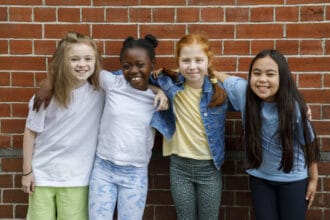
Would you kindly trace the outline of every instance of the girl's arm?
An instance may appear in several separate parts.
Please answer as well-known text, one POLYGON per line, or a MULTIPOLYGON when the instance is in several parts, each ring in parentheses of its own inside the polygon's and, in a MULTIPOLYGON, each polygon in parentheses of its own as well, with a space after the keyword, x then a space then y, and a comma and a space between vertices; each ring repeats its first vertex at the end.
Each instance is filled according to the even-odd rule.
POLYGON ((214 70, 213 71, 213 72, 217 79, 222 83, 224 83, 225 80, 229 77, 231 76, 225 73, 214 70))
POLYGON ((318 171, 317 162, 313 162, 310 166, 308 171, 309 173, 309 179, 307 191, 306 196, 306 200, 308 200, 308 208, 310 208, 311 207, 314 200, 317 187, 318 177, 318 171))
POLYGON ((153 85, 148 84, 150 85, 148 86, 156 95, 154 99, 154 106, 157 107, 157 111, 161 111, 166 110, 169 108, 168 103, 168 99, 164 92, 158 87, 153 85))
POLYGON ((23 140, 23 166, 22 183, 23 189, 25 193, 29 193, 29 194, 33 192, 35 188, 35 179, 33 174, 32 165, 32 158, 34 147, 35 136, 36 136, 35 132, 34 132, 27 128, 25 128, 23 140))

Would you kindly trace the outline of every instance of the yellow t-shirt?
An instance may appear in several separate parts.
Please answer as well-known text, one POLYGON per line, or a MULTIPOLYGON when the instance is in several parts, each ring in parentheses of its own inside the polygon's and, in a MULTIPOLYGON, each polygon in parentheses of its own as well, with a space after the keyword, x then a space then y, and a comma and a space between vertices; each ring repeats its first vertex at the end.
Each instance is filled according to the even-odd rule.
POLYGON ((163 141, 163 155, 166 156, 173 154, 188 158, 204 160, 212 159, 207 140, 205 129, 202 120, 199 107, 202 94, 202 89, 195 89, 185 84, 184 90, 178 93, 174 98, 174 110, 176 117, 176 130, 171 140, 167 140, 164 136, 163 141))

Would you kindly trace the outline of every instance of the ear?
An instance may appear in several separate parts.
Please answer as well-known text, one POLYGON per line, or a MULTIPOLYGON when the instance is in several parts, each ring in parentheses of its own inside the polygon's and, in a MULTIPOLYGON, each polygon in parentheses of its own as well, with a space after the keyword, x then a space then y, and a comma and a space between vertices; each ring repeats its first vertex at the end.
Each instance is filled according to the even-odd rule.
POLYGON ((155 58, 151 60, 151 68, 154 69, 156 64, 156 58, 155 58))

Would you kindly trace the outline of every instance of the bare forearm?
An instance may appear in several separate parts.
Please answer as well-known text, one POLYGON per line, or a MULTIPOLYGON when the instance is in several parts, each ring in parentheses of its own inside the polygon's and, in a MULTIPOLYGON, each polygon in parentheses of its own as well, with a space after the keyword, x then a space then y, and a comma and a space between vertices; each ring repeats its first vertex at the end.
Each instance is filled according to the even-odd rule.
POLYGON ((25 130, 23 140, 23 173, 29 173, 32 169, 32 158, 34 146, 35 134, 34 132, 27 128, 25 128, 25 130))

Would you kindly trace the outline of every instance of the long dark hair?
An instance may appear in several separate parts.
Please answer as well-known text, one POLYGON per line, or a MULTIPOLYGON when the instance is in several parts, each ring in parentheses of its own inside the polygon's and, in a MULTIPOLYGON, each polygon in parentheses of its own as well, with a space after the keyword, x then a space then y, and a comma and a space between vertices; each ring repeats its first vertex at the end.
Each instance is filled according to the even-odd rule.
POLYGON ((297 118, 296 111, 296 106, 298 106, 300 113, 302 122, 304 138, 304 143, 299 143, 304 153, 306 164, 308 166, 315 161, 320 161, 319 149, 315 132, 312 127, 313 134, 310 133, 309 124, 311 125, 307 117, 307 106, 303 97, 298 90, 294 82, 286 59, 281 53, 275 50, 264 50, 255 56, 251 63, 248 78, 248 84, 246 92, 245 127, 245 142, 247 154, 248 168, 258 168, 262 161, 262 151, 261 128, 262 124, 261 113, 261 106, 262 100, 251 91, 250 82, 251 74, 253 65, 257 60, 268 56, 276 62, 278 66, 279 76, 279 88, 274 100, 277 104, 279 123, 277 134, 279 136, 282 149, 282 158, 278 170, 283 169, 283 171, 287 173, 292 170, 294 157, 293 148, 294 133, 295 127, 295 122, 297 118))

